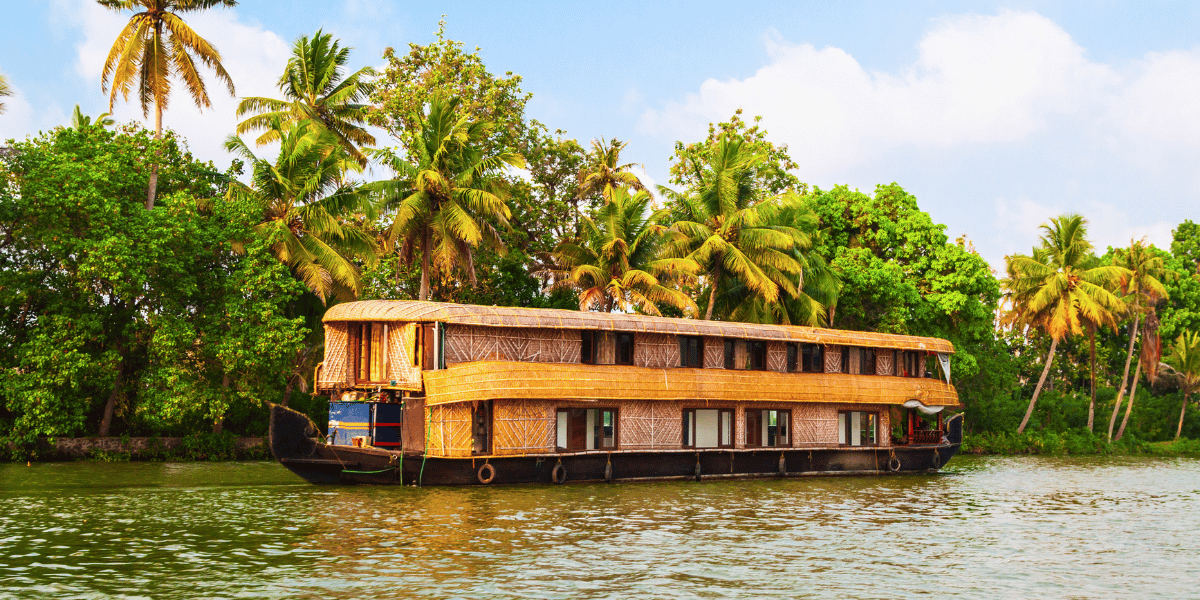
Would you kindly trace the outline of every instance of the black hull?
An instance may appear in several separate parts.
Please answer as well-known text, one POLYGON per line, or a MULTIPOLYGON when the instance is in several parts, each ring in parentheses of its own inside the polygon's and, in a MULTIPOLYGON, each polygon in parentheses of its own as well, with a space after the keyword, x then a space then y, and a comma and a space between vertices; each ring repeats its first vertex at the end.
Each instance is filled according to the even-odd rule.
POLYGON ((423 458, 420 454, 369 448, 334 446, 318 442, 315 429, 305 415, 277 406, 272 408, 270 442, 273 454, 286 467, 312 484, 378 484, 479 485, 490 475, 489 485, 537 483, 739 478, 773 478, 811 476, 912 474, 936 472, 959 451, 961 443, 961 416, 950 420, 950 442, 936 445, 859 448, 717 449, 641 452, 603 452, 470 458, 423 458))

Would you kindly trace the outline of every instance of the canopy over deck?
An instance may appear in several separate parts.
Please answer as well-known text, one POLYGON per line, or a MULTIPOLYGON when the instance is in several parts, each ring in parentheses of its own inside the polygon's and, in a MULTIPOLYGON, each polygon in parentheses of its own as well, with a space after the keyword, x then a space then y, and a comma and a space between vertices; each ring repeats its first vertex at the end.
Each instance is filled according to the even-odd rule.
POLYGON ((927 351, 948 354, 954 352, 953 344, 943 339, 879 333, 792 326, 766 325, 553 309, 540 309, 513 307, 491 307, 419 301, 374 300, 339 304, 329 309, 324 318, 325 322, 383 321, 388 322, 438 322, 462 325, 620 331, 737 338, 927 351))

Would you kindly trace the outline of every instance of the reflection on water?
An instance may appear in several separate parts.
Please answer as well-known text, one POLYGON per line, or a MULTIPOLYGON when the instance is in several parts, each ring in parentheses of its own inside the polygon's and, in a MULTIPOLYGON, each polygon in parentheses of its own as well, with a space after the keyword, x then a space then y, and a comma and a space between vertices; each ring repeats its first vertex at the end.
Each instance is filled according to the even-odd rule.
POLYGON ((1189 459, 958 458, 944 475, 928 476, 486 488, 319 487, 307 485, 273 463, 207 464, 78 463, 0 467, 0 598, 55 597, 291 597, 658 598, 799 596, 872 598, 916 596, 1043 597, 1193 596, 1200 576, 1200 461, 1189 459))

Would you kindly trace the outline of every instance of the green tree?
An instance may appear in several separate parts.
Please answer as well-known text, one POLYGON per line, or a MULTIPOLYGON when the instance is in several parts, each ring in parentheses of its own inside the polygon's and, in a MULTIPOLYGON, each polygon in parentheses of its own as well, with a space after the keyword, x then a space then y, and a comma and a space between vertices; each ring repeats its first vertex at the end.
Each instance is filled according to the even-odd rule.
POLYGON ((17 440, 39 435, 109 434, 123 422, 178 423, 188 415, 205 420, 217 418, 227 406, 245 406, 276 397, 284 383, 279 361, 295 351, 296 322, 282 317, 283 306, 296 288, 272 283, 287 277, 286 269, 256 249, 245 255, 234 253, 227 240, 244 236, 257 218, 252 210, 221 198, 229 177, 187 155, 171 133, 155 142, 152 132, 131 125, 115 131, 94 127, 59 128, 18 144, 0 162, 0 257, 0 363, 7 366, 0 374, 1 420, 17 440), (160 210, 143 210, 151 150, 160 148, 160 210), (202 355, 214 357, 207 363, 205 380, 191 378, 198 396, 186 395, 179 369, 202 355), (163 398, 180 410, 174 413, 159 408, 163 398), (227 389, 213 404, 203 399, 227 389))
MULTIPOLYGON (((1108 438, 1112 440, 1116 418, 1119 413, 1125 392, 1136 339, 1142 334, 1143 346, 1147 345, 1146 338, 1153 333, 1140 331, 1141 319, 1152 313, 1159 302, 1168 298, 1168 293, 1162 282, 1169 278, 1163 258, 1155 253, 1153 247, 1149 247, 1142 241, 1134 241, 1127 250, 1117 250, 1114 263, 1123 269, 1119 282, 1119 289, 1128 308, 1127 312, 1133 317, 1124 371, 1108 429, 1108 438)), ((1120 439, 1132 409, 1133 393, 1130 398, 1125 418, 1116 439, 1120 439)), ((1135 386, 1144 362, 1140 360, 1134 375, 1135 386)))
POLYGON ((721 137, 710 153, 701 157, 691 157, 691 169, 695 184, 689 194, 677 194, 663 190, 677 207, 673 210, 679 217, 672 226, 673 239, 667 251, 669 256, 689 259, 697 263, 706 277, 709 290, 705 319, 712 320, 719 288, 735 277, 748 290, 768 303, 778 302, 782 295, 798 297, 803 268, 791 253, 793 248, 810 245, 810 235, 799 228, 770 222, 767 213, 774 204, 760 202, 761 195, 753 177, 766 155, 753 152, 746 142, 733 137, 721 137))
POLYGON ((578 199, 599 195, 605 203, 610 202, 614 188, 625 188, 636 191, 644 191, 645 187, 637 176, 629 171, 636 163, 620 164, 620 153, 629 144, 615 139, 608 141, 602 138, 592 141, 593 150, 588 156, 588 161, 579 174, 579 187, 577 193, 578 199))
POLYGON ((754 196, 752 202, 758 202, 788 191, 792 191, 802 195, 809 190, 792 172, 799 167, 788 154, 786 145, 777 145, 767 139, 768 132, 760 127, 761 116, 753 117, 751 126, 742 117, 742 109, 737 109, 728 122, 710 123, 705 141, 685 145, 681 142, 676 142, 670 169, 670 183, 683 189, 692 189, 702 186, 706 179, 705 162, 716 150, 723 139, 737 140, 743 144, 747 153, 761 155, 763 159, 746 167, 745 175, 754 196))
POLYGON ((83 114, 78 103, 74 109, 71 122, 70 127, 76 130, 91 126, 100 127, 109 127, 113 125, 114 121, 111 117, 110 113, 103 113, 94 119, 95 121, 89 116, 83 114))
MULTIPOLYGON (((2 74, 0 74, 0 98, 13 96, 14 92, 8 82, 7 78, 2 74)), ((3 114, 6 110, 6 105, 0 101, 0 114, 3 114)))
POLYGON ((672 279, 693 274, 699 268, 692 260, 684 258, 659 258, 659 251, 666 227, 659 223, 667 215, 665 210, 651 211, 651 197, 644 190, 632 195, 623 186, 608 189, 607 203, 598 209, 593 217, 584 219, 581 239, 564 241, 554 252, 556 267, 547 271, 555 280, 554 287, 568 287, 579 292, 579 310, 619 311, 661 315, 660 304, 668 305, 680 310, 695 310, 695 305, 686 294, 662 284, 660 277, 672 279))
POLYGON ((457 265, 464 269, 474 287, 477 283, 473 258, 473 250, 483 243, 502 250, 503 243, 497 230, 487 219, 496 220, 502 227, 511 214, 496 176, 506 166, 525 167, 524 157, 510 150, 487 155, 482 148, 493 126, 490 122, 471 121, 469 115, 459 112, 459 99, 436 96, 430 99, 428 112, 416 125, 421 144, 410 149, 409 160, 383 153, 384 162, 397 174, 397 179, 373 183, 369 189, 379 196, 386 211, 394 211, 394 219, 387 233, 388 247, 401 242, 401 253, 411 255, 413 249, 419 249, 422 263, 419 300, 429 300, 431 275, 434 270, 445 276, 457 265))
POLYGON ((1182 432, 1186 408, 1192 394, 1200 389, 1200 333, 1192 332, 1184 332, 1177 338, 1170 354, 1166 359, 1166 364, 1171 367, 1174 377, 1180 388, 1183 398, 1180 413, 1179 422, 1174 438, 1177 442, 1182 432))
MULTIPOLYGON (((260 217, 253 229, 255 238, 269 241, 272 251, 279 260, 290 267, 299 279, 325 303, 331 298, 346 300, 355 297, 359 290, 359 270, 355 260, 371 261, 375 256, 375 243, 357 219, 358 215, 369 216, 372 208, 354 182, 345 182, 343 176, 350 159, 335 134, 317 122, 305 119, 279 133, 280 149, 274 163, 255 156, 240 137, 229 136, 226 148, 252 165, 251 184, 233 182, 227 191, 231 199, 257 207, 260 217)), ((241 250, 248 242, 240 239, 234 246, 241 250)))
POLYGON ((1101 322, 1116 327, 1112 315, 1125 310, 1121 299, 1106 288, 1124 273, 1122 268, 1114 266, 1085 267, 1093 247, 1086 237, 1086 221, 1079 215, 1070 214, 1058 217, 1043 225, 1042 242, 1029 256, 1015 255, 1007 257, 1007 278, 1001 281, 1011 308, 1002 321, 1007 324, 1039 329, 1046 333, 1052 341, 1044 367, 1018 431, 1022 434, 1033 412, 1051 366, 1058 343, 1067 336, 1080 334, 1084 321, 1101 322))
POLYGON ((364 129, 370 106, 363 103, 375 89, 370 80, 373 71, 367 66, 349 75, 345 75, 350 49, 342 47, 331 35, 318 30, 312 37, 302 36, 293 45, 292 54, 277 84, 284 98, 244 97, 237 107, 237 116, 252 115, 239 124, 236 133, 241 136, 253 131, 263 131, 256 141, 259 146, 280 141, 280 132, 304 120, 318 123, 333 134, 344 151, 360 165, 365 167, 368 159, 359 148, 374 146, 377 140, 364 129))
MULTIPOLYGON (((102 74, 102 90, 110 93, 109 113, 119 92, 127 102, 131 91, 136 91, 144 116, 148 116, 151 103, 155 110, 155 139, 162 138, 162 113, 168 106, 172 74, 181 80, 197 106, 203 108, 211 107, 206 85, 197 68, 196 59, 213 70, 217 78, 225 83, 231 96, 236 96, 233 82, 221 63, 220 53, 190 28, 179 14, 204 10, 218 5, 229 7, 237 5, 236 0, 96 0, 101 5, 115 11, 131 10, 136 11, 115 41, 105 62, 102 74)), ((146 210, 152 209, 155 201, 158 177, 156 163, 151 168, 146 197, 146 210)))

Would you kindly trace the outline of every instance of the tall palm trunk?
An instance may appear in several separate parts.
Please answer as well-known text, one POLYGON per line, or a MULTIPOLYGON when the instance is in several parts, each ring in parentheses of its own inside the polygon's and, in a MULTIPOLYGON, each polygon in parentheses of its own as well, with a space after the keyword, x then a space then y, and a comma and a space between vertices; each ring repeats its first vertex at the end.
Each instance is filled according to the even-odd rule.
POLYGON ((422 235, 421 247, 422 257, 422 270, 420 287, 419 292, 419 300, 423 301, 428 300, 430 288, 430 270, 431 266, 430 257, 431 232, 428 226, 426 226, 422 235))
POLYGON ((1095 324, 1089 323, 1090 357, 1090 399, 1087 426, 1089 432, 1093 432, 1096 396, 1096 391, 1095 387, 1096 381, 1096 328, 1095 324))
POLYGON ((713 274, 712 287, 710 293, 707 310, 706 311, 705 320, 712 320, 713 312, 717 295, 717 290, 720 279, 721 272, 718 270, 713 274))
POLYGON ((1174 441, 1178 441, 1181 435, 1186 409, 1190 394, 1185 394, 1181 408, 1180 417, 1174 441))
POLYGON ((1018 429, 1017 433, 1023 433, 1033 413, 1036 403, 1049 372, 1056 350, 1058 339, 1052 337, 1052 342, 1045 365, 1026 412, 1022 421, 1018 429))
POLYGON ((1126 406, 1126 410, 1124 418, 1115 438, 1115 441, 1119 441, 1122 437, 1129 420, 1136 393, 1138 382, 1140 378, 1141 365, 1140 360, 1135 369, 1134 377, 1128 402, 1126 406))
POLYGON ((1137 338, 1140 321, 1140 316, 1135 312, 1135 318, 1131 332, 1127 353, 1127 357, 1117 399, 1115 403, 1108 430, 1108 437, 1109 441, 1113 441, 1113 429, 1118 415, 1128 378, 1133 352, 1134 345, 1137 338))
MULTIPOLYGON (((158 161, 160 157, 159 150, 156 148, 150 174, 145 209, 149 210, 153 209, 156 196, 156 192, 158 179, 158 161)), ((162 133, 162 115, 163 111, 161 102, 156 99, 155 106, 155 141, 160 142, 162 133)))

